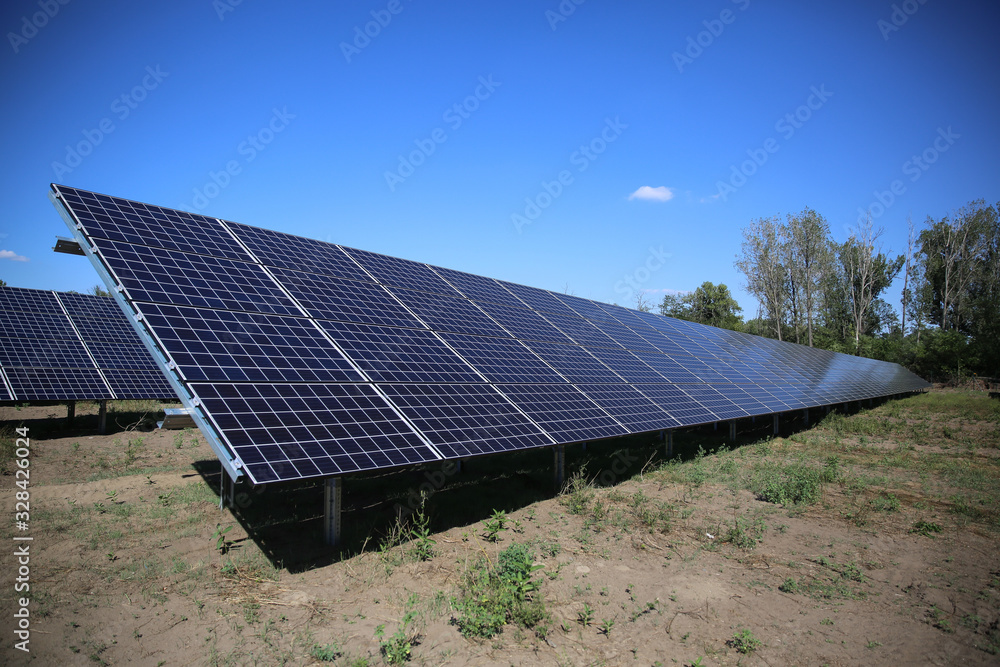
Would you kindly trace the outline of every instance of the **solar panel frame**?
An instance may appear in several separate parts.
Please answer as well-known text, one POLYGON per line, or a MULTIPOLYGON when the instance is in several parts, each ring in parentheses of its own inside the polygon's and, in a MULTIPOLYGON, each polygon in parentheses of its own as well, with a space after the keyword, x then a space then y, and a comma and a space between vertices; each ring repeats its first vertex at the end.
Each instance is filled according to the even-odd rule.
POLYGON ((557 443, 565 444, 626 435, 630 432, 597 404, 571 384, 501 384, 496 386, 500 392, 538 425, 557 443))

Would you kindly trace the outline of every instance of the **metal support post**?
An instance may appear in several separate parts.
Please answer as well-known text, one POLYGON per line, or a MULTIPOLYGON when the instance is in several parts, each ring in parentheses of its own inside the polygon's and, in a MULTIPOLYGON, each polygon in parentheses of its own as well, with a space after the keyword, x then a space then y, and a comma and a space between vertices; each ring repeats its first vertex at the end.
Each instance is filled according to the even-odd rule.
POLYGON ((554 457, 554 481, 557 491, 562 489, 565 479, 565 445, 558 445, 553 447, 554 457))
POLYGON ((67 405, 67 426, 72 426, 74 422, 75 414, 75 401, 70 401, 67 405))
POLYGON ((803 416, 805 425, 808 426, 810 422, 809 411, 808 407, 803 410, 803 416))
POLYGON ((779 435, 779 414, 774 412, 773 417, 773 435, 779 435))
POLYGON ((324 490, 324 537, 326 544, 337 547, 341 538, 342 481, 338 476, 325 479, 324 490))
POLYGON ((666 455, 669 460, 673 456, 673 429, 668 429, 664 431, 665 435, 665 443, 666 455))
POLYGON ((99 434, 104 435, 106 432, 107 410, 107 400, 101 400, 99 410, 99 419, 98 430, 99 434))
POLYGON ((735 442, 736 436, 736 420, 731 420, 729 423, 729 437, 730 441, 735 442))
POLYGON ((583 442, 582 443, 582 450, 585 454, 587 451, 587 444, 589 444, 585 441, 583 442))

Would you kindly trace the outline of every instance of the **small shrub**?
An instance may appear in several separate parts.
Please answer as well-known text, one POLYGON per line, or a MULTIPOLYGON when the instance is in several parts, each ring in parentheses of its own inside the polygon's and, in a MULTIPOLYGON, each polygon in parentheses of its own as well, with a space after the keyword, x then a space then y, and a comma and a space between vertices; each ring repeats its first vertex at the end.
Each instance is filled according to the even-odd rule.
POLYGON ((942 527, 938 524, 932 522, 928 522, 920 519, 919 521, 915 522, 909 532, 912 533, 922 535, 929 537, 933 537, 933 533, 939 533, 942 531, 942 527))
POLYGON ((317 644, 312 647, 310 654, 313 658, 322 662, 333 662, 343 654, 336 643, 321 646, 317 644))
POLYGON ((753 519, 752 521, 742 516, 736 516, 734 524, 723 537, 722 541, 731 543, 737 547, 746 550, 750 550, 756 547, 760 541, 766 529, 766 524, 759 518, 753 519))
POLYGON ((733 638, 727 642, 727 643, 738 652, 745 655, 752 653, 762 647, 762 642, 754 636, 750 630, 746 629, 742 629, 733 635, 733 638))
POLYGON ((454 620, 463 636, 489 638, 499 633, 505 623, 511 622, 526 628, 537 628, 547 616, 543 601, 533 596, 539 587, 532 575, 540 566, 533 565, 533 552, 525 545, 515 543, 500 553, 495 567, 484 558, 480 560, 466 572, 461 595, 455 602, 457 614, 454 620))
POLYGON ((802 464, 792 464, 780 470, 773 471, 758 483, 756 491, 759 499, 777 504, 786 505, 811 504, 816 502, 819 498, 821 475, 818 470, 802 464))

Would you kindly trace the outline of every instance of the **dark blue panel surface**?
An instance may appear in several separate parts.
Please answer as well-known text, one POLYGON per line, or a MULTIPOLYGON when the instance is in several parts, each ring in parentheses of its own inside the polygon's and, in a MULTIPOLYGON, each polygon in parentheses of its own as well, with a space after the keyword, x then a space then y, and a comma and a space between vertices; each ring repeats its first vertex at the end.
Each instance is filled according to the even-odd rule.
POLYGON ((271 270, 275 277, 306 310, 313 318, 369 324, 415 328, 426 328, 382 286, 364 282, 338 279, 334 277, 276 268, 271 270))
POLYGON ((482 381, 481 377, 431 331, 372 326, 324 321, 320 324, 331 336, 350 359, 374 382, 410 382, 425 383, 448 382, 473 383, 482 381))
POLYGON ((502 329, 488 316, 468 300, 398 288, 393 288, 393 291, 400 300, 431 328, 435 330, 476 335, 484 335, 509 338, 508 334, 502 329))
POLYGON ((518 409, 490 385, 459 385, 453 384, 419 385, 388 384, 381 386, 388 397, 423 434, 448 458, 517 450, 552 444, 552 440, 544 434, 518 409))
POLYGON ((517 340, 455 334, 445 332, 440 335, 450 345, 470 364, 491 382, 498 383, 560 383, 565 381, 561 376, 521 342, 517 340))
POLYGON ((342 248, 381 283, 388 286, 403 288, 457 297, 463 296, 425 264, 346 247, 342 248))
POLYGON ((375 279, 366 272, 338 246, 333 244, 226 221, 225 223, 264 266, 282 268, 330 276, 345 279, 375 282, 375 279))
POLYGON ((572 443, 623 435, 628 432, 601 408, 572 385, 519 384, 515 385, 498 385, 497 389, 526 414, 558 443, 572 443))
POLYGON ((297 318, 148 304, 138 304, 143 314, 185 379, 192 382, 362 382, 363 378, 312 322, 304 318, 297 318))
POLYGON ((592 400, 613 416, 632 433, 639 433, 678 427, 681 423, 674 419, 664 410, 640 392, 634 385, 614 384, 582 384, 576 386, 592 400))
POLYGON ((192 383, 193 388, 224 439, 241 459, 250 478, 255 483, 339 474, 437 460, 432 451, 369 385, 333 384, 208 384, 192 383))
POLYGON ((711 412, 684 392, 679 386, 667 384, 659 384, 655 385, 636 385, 636 389, 668 413, 682 425, 692 425, 717 421, 717 417, 711 412))
POLYGON ((23 368, 11 367, 4 369, 13 390, 15 396, 18 401, 85 400, 109 399, 113 397, 96 368, 23 368))
POLYGON ((623 382, 623 380, 609 369, 595 357, 587 352, 584 348, 574 345, 567 345, 530 341, 525 341, 528 347, 572 383, 588 383, 623 382))
POLYGON ((521 307, 513 307, 486 302, 477 302, 477 306, 483 310, 489 315, 514 337, 519 339, 545 341, 569 344, 574 342, 545 319, 537 312, 521 307))

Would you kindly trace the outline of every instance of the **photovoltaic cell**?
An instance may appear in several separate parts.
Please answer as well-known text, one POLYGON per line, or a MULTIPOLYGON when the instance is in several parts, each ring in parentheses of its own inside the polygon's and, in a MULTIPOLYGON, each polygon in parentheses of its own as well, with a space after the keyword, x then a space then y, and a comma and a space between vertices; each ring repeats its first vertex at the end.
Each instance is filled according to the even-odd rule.
POLYGON ((515 385, 498 385, 497 389, 526 414, 558 443, 570 443, 624 435, 628 432, 596 404, 572 385, 519 384, 515 385))
POLYGON ((627 382, 631 384, 665 382, 666 378, 644 362, 629 350, 618 350, 593 347, 595 348, 587 348, 588 352, 621 377, 627 382))
POLYGON ((475 301, 482 301, 510 306, 523 307, 523 303, 499 283, 492 279, 452 270, 438 267, 431 267, 433 271, 443 278, 466 297, 475 301))
POLYGON ((428 292, 455 297, 462 297, 460 293, 452 287, 426 265, 415 262, 350 248, 342 248, 381 283, 391 287, 396 287, 428 292))
POLYGON ((142 245, 235 260, 250 261, 249 257, 217 220, 196 214, 173 210, 61 186, 56 187, 90 236, 135 245, 142 245))
POLYGON ((0 365, 7 367, 60 368, 85 368, 93 365, 82 343, 74 339, 58 339, 2 338, 0 342, 0 365))
POLYGON ((340 279, 333 277, 275 268, 272 273, 313 318, 368 324, 416 328, 426 328, 382 286, 365 282, 340 279))
POLYGON ((225 224, 263 265, 331 276, 343 279, 373 282, 375 280, 338 246, 329 243, 226 221, 225 224))
POLYGON ((329 383, 362 382, 363 378, 312 322, 302 317, 290 317, 149 304, 139 304, 143 315, 157 333, 160 342, 187 381, 240 382, 318 382, 329 383))
POLYGON ((510 339, 463 335, 444 332, 440 336, 474 368, 491 382, 498 383, 560 383, 566 381, 538 356, 519 341, 510 339))
POLYGON ((622 382, 622 380, 595 357, 587 352, 584 348, 574 345, 568 345, 531 341, 526 341, 525 345, 572 383, 587 383, 622 382))
POLYGON ((674 419, 665 411, 631 385, 621 384, 583 384, 576 387, 603 409, 609 413, 633 433, 637 433, 679 427, 681 423, 674 419))
POLYGON ((454 298, 438 294, 433 294, 398 288, 394 288, 393 292, 403 302, 424 322, 434 330, 475 335, 484 335, 509 338, 510 336, 489 317, 468 300, 463 298, 454 298))
POLYGON ((547 321, 538 313, 523 307, 513 307, 487 302, 477 302, 477 306, 484 311, 512 335, 516 338, 524 340, 535 340, 571 344, 573 341, 547 321))
POLYGON ((371 386, 362 384, 209 384, 193 383, 191 387, 201 399, 222 435, 241 459, 250 478, 257 484, 275 481, 346 473, 437 460, 436 456, 371 386))
POLYGON ((659 353, 660 350, 632 329, 616 322, 601 322, 594 325, 619 345, 624 347, 629 350, 636 351, 659 353))
POLYGON ((17 401, 91 400, 108 399, 114 398, 96 368, 26 368, 10 367, 4 369, 17 401))
POLYGON ((555 296, 572 309, 577 314, 595 323, 618 323, 618 321, 602 308, 597 303, 593 301, 572 295, 563 294, 559 294, 555 296))
POLYGON ((423 384, 388 384, 381 387, 388 397, 423 434, 428 437, 441 453, 450 458, 517 450, 553 444, 552 440, 491 385, 423 384))
POLYGON ((680 386, 682 390, 701 405, 712 412, 720 419, 735 419, 748 416, 747 412, 735 404, 712 386, 708 384, 689 384, 680 386))
POLYGON ((554 293, 540 289, 501 281, 497 281, 528 306, 537 311, 573 317, 578 317, 577 313, 557 298, 554 293))
POLYGON ((578 344, 590 347, 603 347, 613 349, 622 349, 622 346, 600 330, 590 321, 577 316, 567 316, 545 313, 545 318, 557 328, 578 344))
POLYGON ((669 414, 682 425, 706 423, 719 420, 714 414, 683 391, 678 385, 664 384, 636 385, 636 389, 669 414))
POLYGON ((142 400, 159 398, 163 399, 174 398, 175 393, 160 369, 153 370, 108 368, 103 370, 104 377, 113 390, 115 398, 123 400, 142 400))
POLYGON ((294 305, 259 265, 222 258, 180 252, 112 241, 98 240, 97 245, 112 271, 119 277, 130 298, 137 301, 288 315, 300 314, 294 305))
POLYGON ((321 325, 347 355, 374 382, 405 382, 428 383, 449 382, 470 383, 481 382, 481 377, 431 331, 372 326, 324 321, 321 325))

